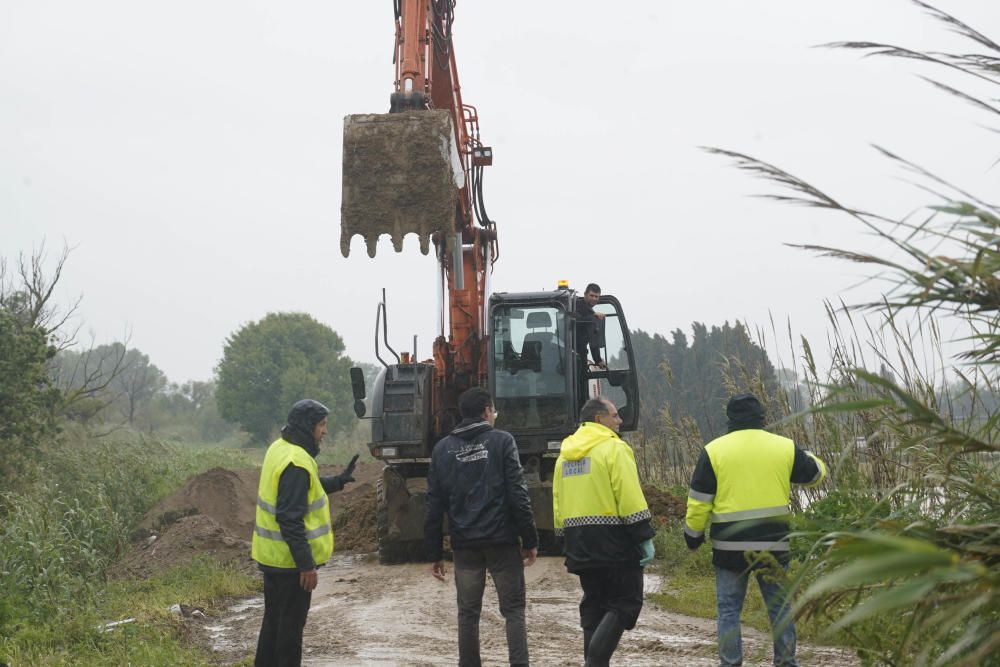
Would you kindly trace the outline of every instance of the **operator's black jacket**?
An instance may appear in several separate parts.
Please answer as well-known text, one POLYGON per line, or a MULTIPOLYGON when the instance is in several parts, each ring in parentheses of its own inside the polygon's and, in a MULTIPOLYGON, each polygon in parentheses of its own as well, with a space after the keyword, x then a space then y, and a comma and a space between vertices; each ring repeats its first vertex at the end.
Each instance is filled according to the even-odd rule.
POLYGON ((460 549, 505 544, 518 544, 519 537, 523 549, 537 548, 538 540, 529 497, 514 439, 510 433, 494 429, 487 422, 476 419, 465 419, 434 447, 428 477, 424 539, 426 555, 432 561, 442 560, 443 516, 447 513, 452 549, 460 549))
POLYGON ((576 344, 575 351, 579 355, 581 362, 586 363, 588 347, 595 364, 600 364, 603 360, 600 353, 599 334, 599 323, 592 306, 587 303, 583 297, 576 297, 574 312, 572 316, 576 321, 576 344))

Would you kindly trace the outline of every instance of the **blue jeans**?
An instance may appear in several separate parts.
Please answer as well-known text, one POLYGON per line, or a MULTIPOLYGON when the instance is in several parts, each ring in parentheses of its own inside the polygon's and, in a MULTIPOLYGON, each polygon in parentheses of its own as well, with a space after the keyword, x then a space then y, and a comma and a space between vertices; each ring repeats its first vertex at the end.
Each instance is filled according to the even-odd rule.
MULTIPOLYGON (((718 624, 718 639, 720 663, 723 667, 742 665, 743 658, 740 619, 750 576, 748 572, 738 572, 716 567, 716 581, 718 624)), ((782 581, 775 581, 773 570, 756 570, 755 575, 771 621, 774 653, 774 665, 781 667, 799 667, 795 658, 796 644, 796 635, 794 623, 790 613, 791 602, 787 600, 782 581)))

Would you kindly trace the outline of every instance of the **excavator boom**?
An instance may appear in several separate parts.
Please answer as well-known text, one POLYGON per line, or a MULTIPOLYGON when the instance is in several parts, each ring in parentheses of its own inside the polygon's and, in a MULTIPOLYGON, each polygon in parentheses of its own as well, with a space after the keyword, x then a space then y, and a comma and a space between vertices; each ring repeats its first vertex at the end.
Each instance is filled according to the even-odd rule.
POLYGON ((397 253, 402 251, 404 237, 412 233, 418 236, 421 251, 426 255, 433 243, 449 305, 439 324, 439 335, 433 345, 433 417, 436 432, 446 432, 456 419, 457 396, 462 390, 488 382, 485 352, 486 276, 497 256, 495 227, 482 206, 482 170, 492 162, 492 150, 480 143, 477 109, 462 103, 452 36, 454 0, 395 0, 395 47, 396 79, 388 113, 352 115, 344 119, 341 252, 347 258, 354 235, 363 236, 369 256, 375 257, 379 237, 388 235, 397 253))
MULTIPOLYGON (((618 403, 620 414, 634 425, 638 412, 636 376, 624 314, 614 296, 601 297, 602 322, 612 325, 605 356, 613 367, 594 373, 577 344, 576 293, 564 286, 552 292, 494 294, 488 303, 487 278, 498 255, 496 225, 487 215, 482 199, 483 170, 492 163, 492 150, 480 142, 478 111, 462 102, 452 34, 454 0, 394 0, 396 79, 388 113, 346 116, 344 123, 343 183, 341 249, 346 258, 355 235, 364 237, 369 256, 374 256, 379 237, 387 233, 398 252, 407 234, 416 234, 425 255, 433 244, 447 298, 431 360, 418 360, 403 352, 394 363, 385 361, 369 398, 361 368, 351 369, 356 411, 362 418, 370 406, 372 423, 370 452, 387 463, 376 488, 379 553, 382 563, 420 560, 428 463, 434 444, 458 423, 458 396, 474 385, 489 388, 502 415, 498 427, 510 431, 516 439, 543 549, 556 550, 552 513, 551 478, 560 442, 575 429, 578 411, 593 385, 618 403)), ((383 342, 387 345, 384 296, 380 308, 383 342)))

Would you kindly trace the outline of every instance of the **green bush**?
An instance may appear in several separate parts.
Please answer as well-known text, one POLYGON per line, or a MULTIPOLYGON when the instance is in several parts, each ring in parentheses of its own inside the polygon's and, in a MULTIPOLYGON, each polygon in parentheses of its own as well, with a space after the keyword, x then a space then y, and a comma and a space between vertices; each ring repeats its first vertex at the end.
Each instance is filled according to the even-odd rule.
POLYGON ((0 513, 6 518, 0 526, 0 636, 27 632, 32 626, 65 623, 94 605, 105 584, 106 568, 126 550, 130 531, 149 508, 162 497, 177 489, 192 475, 220 465, 235 468, 253 465, 237 450, 179 448, 152 441, 128 441, 108 442, 67 438, 48 450, 38 478, 24 492, 0 494, 0 513))

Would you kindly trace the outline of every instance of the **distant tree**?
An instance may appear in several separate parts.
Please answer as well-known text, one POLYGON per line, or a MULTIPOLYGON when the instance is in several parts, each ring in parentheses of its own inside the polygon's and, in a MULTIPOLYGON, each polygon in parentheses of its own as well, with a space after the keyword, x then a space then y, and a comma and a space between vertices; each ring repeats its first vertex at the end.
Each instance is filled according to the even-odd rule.
POLYGON ((50 376, 63 393, 63 407, 65 415, 78 421, 108 428, 125 426, 144 429, 150 426, 148 410, 151 399, 166 387, 167 379, 160 369, 150 362, 148 355, 135 348, 128 348, 123 342, 92 346, 80 352, 70 349, 60 351, 51 364, 50 376))
POLYGON ((46 363, 54 351, 43 332, 36 328, 22 326, 14 313, 0 307, 0 483, 17 468, 16 462, 33 453, 54 430, 53 409, 58 401, 59 393, 49 383, 46 371, 46 363))
POLYGON ((119 409, 129 426, 135 427, 136 423, 137 413, 140 409, 147 407, 154 395, 163 390, 167 383, 167 378, 161 370, 149 361, 149 357, 138 350, 133 348, 126 351, 123 371, 114 378, 112 385, 119 395, 119 409))
POLYGON ((107 408, 114 402, 116 395, 111 387, 113 381, 123 370, 127 348, 123 345, 96 345, 92 343, 86 349, 78 350, 68 347, 59 350, 49 365, 49 374, 52 381, 62 394, 61 409, 63 416, 86 425, 92 422, 103 422, 107 414, 107 408))
POLYGON ((707 440, 722 434, 726 429, 725 403, 733 391, 762 390, 773 396, 778 387, 775 370, 764 349, 752 341, 745 326, 739 322, 710 327, 696 321, 692 326, 691 340, 680 330, 674 330, 670 338, 637 330, 632 335, 643 405, 642 428, 648 433, 656 433, 660 427, 659 421, 665 407, 674 419, 693 418, 697 423, 703 437, 707 440))
POLYGON ((352 361, 344 355, 344 343, 335 331, 304 313, 270 313, 260 321, 247 324, 227 339, 222 360, 218 365, 216 397, 220 414, 226 419, 239 425, 261 444, 282 424, 289 408, 296 400, 308 397, 321 401, 332 410, 329 421, 331 434, 342 432, 353 426, 352 397, 349 374, 352 361))
POLYGON ((179 438, 189 442, 218 442, 234 434, 235 427, 221 417, 218 411, 215 395, 215 382, 190 381, 182 384, 170 383, 154 396, 150 410, 151 429, 164 436, 179 438))
POLYGON ((15 271, 9 271, 6 261, 0 258, 0 488, 11 488, 17 473, 23 470, 22 462, 33 458, 47 439, 56 433, 55 411, 59 401, 59 393, 49 380, 46 365, 56 352, 59 336, 59 328, 66 320, 48 303, 66 258, 64 251, 50 277, 44 271, 44 251, 40 250, 30 256, 21 256, 15 271))

